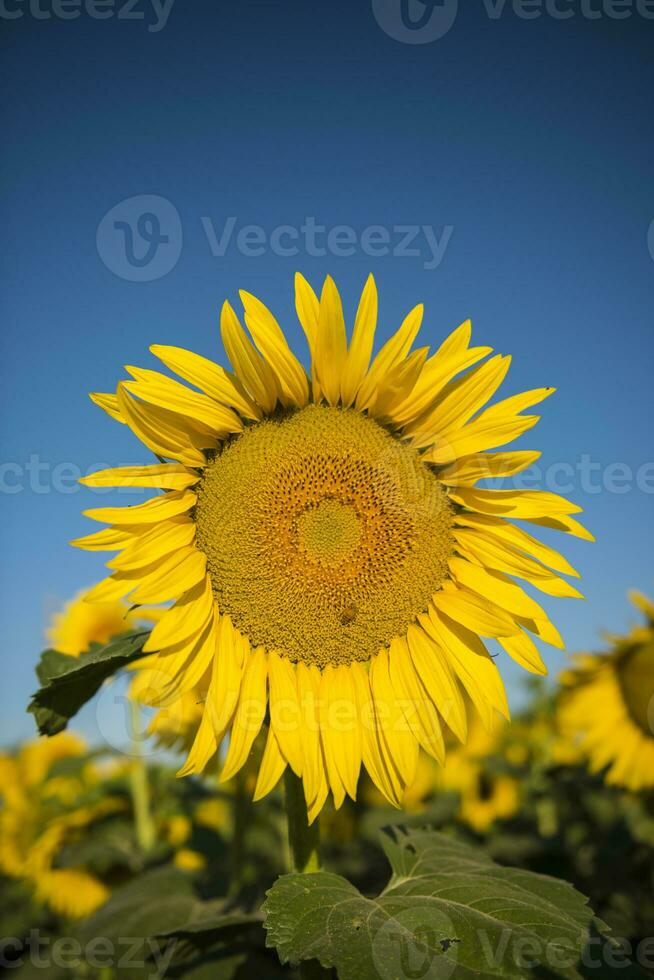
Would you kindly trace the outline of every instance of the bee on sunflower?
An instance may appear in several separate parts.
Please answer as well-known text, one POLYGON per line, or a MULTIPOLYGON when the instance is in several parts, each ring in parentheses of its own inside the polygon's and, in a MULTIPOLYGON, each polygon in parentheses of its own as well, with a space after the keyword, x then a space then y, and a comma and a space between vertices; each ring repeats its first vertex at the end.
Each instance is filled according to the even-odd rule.
POLYGON ((296 311, 308 342, 311 364, 307 375, 272 313, 255 296, 242 291, 246 331, 229 302, 221 310, 221 336, 232 370, 182 348, 155 345, 150 350, 181 382, 161 372, 132 366, 115 391, 90 397, 158 457, 156 464, 104 470, 83 479, 85 485, 153 487, 163 491, 139 506, 95 508, 84 513, 109 527, 72 542, 82 549, 114 551, 109 575, 90 592, 92 602, 171 603, 147 639, 150 705, 168 705, 199 687, 205 692, 197 731, 182 774, 202 771, 229 735, 221 778, 227 780, 243 766, 267 717, 270 724, 254 797, 264 797, 289 770, 302 781, 309 821, 314 821, 331 791, 336 808, 356 791, 362 765, 385 797, 397 807, 414 779, 420 746, 441 763, 444 757, 442 721, 463 741, 466 737, 465 691, 487 727, 508 708, 501 676, 481 637, 494 638, 515 661, 536 674, 547 670, 532 637, 561 648, 563 641, 541 606, 512 579, 515 575, 549 596, 581 596, 561 575, 578 575, 564 558, 515 523, 514 519, 592 539, 574 516, 581 508, 550 492, 477 488, 479 479, 512 476, 535 462, 538 451, 492 452, 534 427, 540 416, 522 412, 553 394, 553 388, 538 388, 486 406, 505 378, 511 359, 470 343, 470 322, 462 323, 430 357, 427 347, 410 350, 421 326, 423 307, 418 304, 373 357, 378 301, 373 277, 364 285, 349 343, 339 292, 328 276, 319 297, 301 275, 296 276, 296 311))
POLYGON ((633 591, 630 596, 634 604, 645 615, 646 624, 634 627, 626 636, 610 636, 612 650, 596 655, 583 654, 575 656, 573 668, 562 673, 559 711, 559 720, 562 731, 573 743, 595 773, 604 771, 606 783, 637 791, 654 788, 654 605, 643 595, 633 591))

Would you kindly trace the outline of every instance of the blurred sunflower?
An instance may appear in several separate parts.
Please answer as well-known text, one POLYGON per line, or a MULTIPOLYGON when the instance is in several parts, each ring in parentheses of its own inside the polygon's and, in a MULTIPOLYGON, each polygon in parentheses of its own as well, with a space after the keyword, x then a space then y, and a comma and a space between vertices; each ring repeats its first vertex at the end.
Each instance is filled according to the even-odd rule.
POLYGON ((477 717, 471 714, 467 745, 454 748, 448 755, 446 763, 437 775, 437 785, 442 789, 456 792, 460 795, 459 816, 464 822, 479 832, 483 832, 497 820, 506 819, 516 814, 520 804, 520 787, 516 777, 489 764, 490 757, 502 755, 501 743, 505 730, 503 723, 496 725, 494 730, 489 732, 482 727, 477 717))
POLYGON ((647 624, 633 628, 626 636, 612 637, 612 651, 603 654, 575 656, 573 669, 564 672, 560 678, 562 686, 559 713, 561 729, 578 747, 588 761, 593 772, 605 771, 605 782, 637 791, 654 786, 654 605, 639 593, 631 592, 632 601, 645 615, 647 624))
MULTIPOLYGON (((118 635, 146 625, 151 626, 161 618, 162 609, 132 609, 122 600, 107 602, 87 602, 88 591, 82 590, 54 614, 46 633, 48 640, 57 651, 72 656, 78 656, 87 652, 93 643, 105 644, 118 635)), ((194 690, 154 714, 148 725, 146 733, 154 736, 159 745, 173 749, 189 749, 201 718, 203 708, 199 701, 201 695, 194 690)), ((151 673, 148 667, 148 658, 144 658, 129 667, 136 673, 129 687, 129 697, 134 701, 147 703, 147 693, 150 688, 151 673)))
POLYGON ((88 829, 89 825, 122 807, 121 801, 107 797, 93 804, 82 804, 81 799, 96 782, 95 768, 90 764, 82 765, 72 773, 57 772, 57 763, 83 757, 86 751, 85 743, 72 733, 63 732, 55 736, 27 742, 14 754, 0 753, 0 869, 5 875, 27 881, 32 887, 35 899, 62 915, 72 918, 86 917, 108 898, 108 889, 99 878, 80 867, 56 867, 56 859, 64 845, 75 840, 88 829))
POLYGON ((165 492, 140 505, 91 509, 85 514, 110 526, 73 543, 80 548, 120 552, 108 564, 113 573, 93 589, 90 599, 107 603, 129 595, 131 604, 175 601, 153 630, 144 650, 153 654, 151 705, 169 704, 199 686, 205 690, 202 717, 183 774, 202 771, 229 732, 223 780, 241 769, 270 708, 270 725, 255 794, 258 799, 275 785, 288 765, 302 779, 311 820, 320 812, 330 790, 337 808, 347 794, 354 798, 362 763, 386 799, 399 806, 404 788, 414 781, 420 745, 439 761, 444 755, 440 718, 463 740, 467 736, 463 688, 489 726, 496 711, 509 715, 501 677, 480 636, 496 638, 509 655, 536 674, 546 669, 530 634, 559 647, 562 640, 542 609, 510 576, 519 576, 549 596, 580 596, 559 574, 578 574, 558 553, 506 519, 513 518, 591 538, 572 515, 581 509, 551 492, 477 489, 480 478, 512 476, 538 459, 537 451, 486 453, 531 429, 540 416, 521 414, 553 393, 551 387, 531 390, 484 408, 507 374, 510 358, 498 355, 482 362, 491 348, 470 346, 470 322, 463 323, 430 358, 426 346, 410 352, 422 320, 423 306, 416 306, 373 358, 378 296, 371 276, 363 289, 349 345, 339 292, 328 276, 319 298, 301 275, 296 278, 296 309, 311 352, 309 378, 271 312, 250 293, 241 293, 249 337, 228 302, 221 311, 222 340, 234 372, 178 347, 152 346, 157 358, 193 388, 156 371, 132 367, 115 392, 90 396, 112 417, 129 428, 161 461, 153 465, 104 470, 81 481, 90 486, 157 487, 165 492))
MULTIPOLYGON (((198 686, 194 686, 190 691, 186 691, 179 697, 168 700, 154 714, 147 725, 146 734, 154 737, 157 745, 171 750, 188 752, 191 748, 203 715, 205 693, 198 686)), ((147 706, 157 697, 161 686, 161 669, 156 656, 149 656, 135 662, 131 668, 135 673, 128 690, 129 696, 133 701, 147 706)))
POLYGON ((48 640, 55 650, 73 656, 77 656, 87 651, 92 643, 106 644, 112 637, 129 630, 131 617, 127 605, 121 601, 89 603, 85 600, 87 594, 82 590, 53 615, 52 620, 46 632, 48 640))

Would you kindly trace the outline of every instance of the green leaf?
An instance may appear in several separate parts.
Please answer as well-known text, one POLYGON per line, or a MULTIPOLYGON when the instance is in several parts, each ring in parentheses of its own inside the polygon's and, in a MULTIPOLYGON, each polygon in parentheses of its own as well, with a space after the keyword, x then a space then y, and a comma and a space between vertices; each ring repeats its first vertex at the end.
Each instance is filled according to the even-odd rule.
POLYGON ((166 977, 188 980, 236 980, 240 978, 261 977, 267 980, 281 980, 289 975, 289 970, 280 966, 276 956, 265 948, 265 935, 262 925, 262 914, 258 912, 251 913, 229 908, 224 899, 199 904, 192 910, 187 922, 179 927, 158 934, 156 939, 170 939, 170 944, 164 947, 165 954, 171 954, 166 977))
POLYGON ((107 903, 82 925, 78 937, 85 949, 100 939, 105 940, 111 955, 111 964, 116 980, 150 980, 157 976, 195 980, 231 980, 238 977, 262 976, 269 980, 288 975, 265 948, 261 912, 252 913, 235 908, 224 899, 203 901, 196 895, 190 876, 174 868, 166 867, 147 872, 115 891, 107 903))
POLYGON ((53 735, 66 728, 68 722, 86 702, 92 698, 106 679, 125 666, 143 655, 143 647, 149 634, 145 630, 137 633, 128 633, 115 638, 104 646, 94 645, 89 652, 76 657, 66 655, 54 650, 45 650, 35 671, 42 686, 33 696, 27 710, 34 715, 40 734, 53 735))
POLYGON ((488 980, 499 977, 579 978, 579 959, 591 926, 597 924, 585 898, 566 882, 514 868, 500 867, 482 851, 433 831, 393 828, 384 834, 381 842, 394 874, 380 896, 368 899, 343 877, 326 872, 283 875, 273 886, 264 905, 267 944, 276 947, 282 963, 316 959, 326 968, 336 968, 340 980, 447 980, 488 980))

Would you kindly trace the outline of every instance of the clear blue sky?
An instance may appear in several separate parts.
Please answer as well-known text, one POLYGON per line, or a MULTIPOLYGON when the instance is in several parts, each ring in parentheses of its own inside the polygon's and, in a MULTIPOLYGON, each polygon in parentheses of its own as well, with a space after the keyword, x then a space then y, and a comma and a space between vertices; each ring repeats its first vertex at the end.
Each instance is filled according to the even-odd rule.
MULTIPOLYGON (((22 14, 5 22, 4 99, 4 277, 2 373, 2 685, 1 742, 12 741, 34 730, 25 710, 47 615, 59 602, 102 575, 101 558, 68 548, 67 540, 93 529, 79 511, 98 504, 97 496, 70 483, 75 472, 146 459, 136 440, 87 401, 88 390, 112 390, 126 363, 155 366, 146 348, 152 343, 179 344, 221 358, 217 315, 223 299, 246 287, 268 301, 295 340, 300 340, 292 305, 292 276, 297 268, 316 283, 329 271, 341 286, 349 312, 368 271, 375 272, 381 293, 381 334, 386 337, 414 302, 426 303, 424 342, 437 345, 446 333, 470 316, 476 341, 515 355, 505 392, 552 384, 559 392, 543 406, 544 420, 522 443, 543 450, 543 465, 567 463, 570 495, 582 505, 598 543, 560 542, 582 573, 587 602, 547 601, 572 650, 596 644, 599 629, 622 630, 630 617, 625 594, 630 586, 652 592, 652 402, 654 263, 654 180, 652 116, 654 21, 639 16, 589 18, 576 3, 571 19, 522 19, 507 2, 500 16, 488 17, 493 5, 466 0, 446 34, 423 44, 399 19, 400 0, 368 2, 222 2, 176 0, 164 25, 146 0, 132 8, 142 19, 119 17, 124 0, 98 20, 82 2, 75 19, 35 16, 53 5, 7 0, 3 9, 22 14), (352 231, 333 232, 327 256, 300 230, 308 218, 329 229, 346 224, 352 231), (410 255, 398 254, 399 226, 418 226, 410 255), (621 494, 605 487, 617 475, 611 464, 625 464, 621 494), (589 482, 578 469, 585 457, 593 467, 589 482), (153 213, 135 234, 133 224, 143 211, 153 213)), ((507 669, 513 698, 519 698, 516 670, 507 669)), ((96 715, 86 710, 82 725, 93 735, 96 715)), ((426 12, 419 0, 411 0, 410 15, 426 12)), ((554 670, 563 657, 547 653, 554 670)))

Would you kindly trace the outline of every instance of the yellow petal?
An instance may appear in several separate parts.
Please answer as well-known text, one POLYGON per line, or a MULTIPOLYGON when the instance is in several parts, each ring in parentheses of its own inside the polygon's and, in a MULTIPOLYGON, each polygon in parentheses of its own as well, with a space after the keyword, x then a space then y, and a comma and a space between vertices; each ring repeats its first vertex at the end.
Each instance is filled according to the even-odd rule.
POLYGON ((352 406, 360 386, 367 373, 373 348, 378 312, 378 299, 376 285, 371 273, 367 279, 362 292, 355 319, 354 328, 341 379, 341 400, 344 407, 352 406))
POLYGON ((267 659, 263 647, 259 647, 251 652, 244 669, 239 700, 231 726, 230 743, 220 781, 224 782, 231 778, 244 764, 265 717, 267 704, 266 691, 267 669, 267 659))
POLYGON ((214 661, 216 642, 216 622, 213 616, 202 630, 174 647, 167 648, 166 652, 157 655, 155 664, 150 673, 149 690, 141 693, 141 701, 155 707, 167 706, 192 690, 204 680, 214 661))
POLYGON ((99 603, 112 602, 123 598, 129 594, 135 586, 137 582, 131 582, 119 579, 115 575, 111 575, 98 583, 85 593, 84 597, 84 601, 90 603, 99 603))
POLYGON ((286 658, 273 651, 268 656, 269 685, 270 691, 269 695, 271 728, 284 755, 296 775, 300 776, 302 772, 302 745, 300 733, 300 709, 297 696, 297 684, 294 665, 286 658))
POLYGON ((405 786, 411 785, 415 779, 419 752, 418 741, 407 722, 406 716, 399 702, 398 692, 393 687, 390 676, 388 652, 383 648, 372 660, 370 668, 370 683, 374 698, 384 722, 379 727, 381 741, 386 750, 386 754, 398 772, 405 786))
POLYGON ((483 413, 463 428, 455 427, 448 431, 439 433, 435 445, 422 456, 423 460, 438 465, 451 464, 454 460, 501 446, 513 441, 538 423, 540 416, 533 415, 490 421, 486 420, 483 413))
POLYGON ((470 510, 495 516, 523 519, 556 518, 579 512, 583 509, 560 495, 546 491, 532 490, 487 490, 476 488, 461 488, 451 492, 451 500, 470 510))
POLYGON ((385 720, 381 718, 370 688, 368 675, 360 663, 356 662, 350 666, 357 695, 358 712, 361 718, 362 750, 362 762, 375 785, 386 799, 394 806, 399 808, 401 805, 404 787, 397 770, 392 763, 381 738, 381 727, 385 720))
POLYGON ((338 809, 342 805, 346 791, 337 762, 337 757, 339 753, 341 733, 336 731, 330 717, 332 667, 329 666, 321 672, 320 685, 319 710, 320 732, 321 743, 327 778, 333 797, 335 809, 338 809))
POLYGON ((556 389, 553 387, 543 387, 523 392, 502 400, 491 406, 484 413, 487 419, 500 419, 503 417, 511 417, 527 408, 540 403, 555 393, 556 389))
POLYGON ((112 393, 106 393, 92 392, 89 396, 92 401, 106 412, 113 419, 123 424, 127 423, 121 412, 116 394, 112 393))
POLYGON ((318 332, 320 302, 316 294, 306 279, 299 273, 295 274, 295 303, 297 315, 306 337, 312 358, 315 356, 315 348, 318 332))
POLYGON ((165 611, 160 621, 156 623, 144 647, 144 652, 154 652, 178 644, 192 635, 199 633, 206 625, 213 614, 214 602, 209 575, 202 580, 186 593, 169 609, 165 611))
POLYGON ((315 666, 308 667, 300 662, 296 668, 297 694, 300 711, 300 732, 302 752, 302 774, 306 803, 310 804, 320 796, 324 782, 323 763, 320 742, 319 702, 320 698, 320 673, 315 666))
POLYGON ((595 541, 594 535, 584 527, 574 518, 560 514, 555 517, 526 518, 532 523, 541 526, 565 532, 584 540, 595 541))
POLYGON ((378 386, 375 396, 368 409, 371 414, 378 418, 388 418, 393 421, 395 406, 400 403, 414 387, 423 368, 428 351, 427 347, 412 352, 405 360, 397 363, 388 373, 378 386))
POLYGON ((239 380, 249 394, 267 413, 271 413, 275 406, 279 392, 277 381, 271 367, 259 353, 250 341, 246 334, 230 304, 226 301, 223 305, 221 313, 221 331, 222 341, 233 369, 239 380))
POLYGON ((180 518, 153 525, 148 533, 138 538, 120 554, 107 563, 108 567, 120 571, 135 570, 146 566, 192 544, 195 538, 196 526, 193 521, 180 518))
POLYGON ((529 636, 521 630, 515 635, 508 637, 500 637, 499 642, 506 652, 521 666, 531 672, 542 676, 547 674, 547 669, 535 645, 529 636))
POLYGON ((561 573, 579 578, 579 574, 561 554, 532 536, 522 529, 502 519, 480 514, 462 513, 455 516, 455 525, 475 528, 483 530, 486 535, 498 540, 507 542, 517 549, 531 555, 547 566, 561 573))
POLYGON ((315 367, 321 390, 330 405, 336 405, 340 397, 340 384, 347 356, 347 340, 341 299, 333 279, 329 275, 325 280, 320 301, 319 320, 315 351, 315 367))
POLYGON ((424 311, 423 305, 419 304, 409 312, 398 330, 386 343, 377 354, 367 374, 360 387, 356 397, 356 408, 363 412, 372 402, 375 398, 378 386, 390 370, 400 361, 406 357, 420 328, 424 311))
POLYGON ((461 741, 466 741, 467 723, 465 708, 460 689, 453 675, 447 655, 437 643, 419 626, 412 624, 407 629, 407 643, 415 669, 433 702, 448 726, 461 741))
POLYGON ((432 597, 432 603, 436 609, 448 616, 473 632, 485 637, 497 637, 513 635, 519 632, 519 628, 507 613, 466 589, 461 587, 457 587, 449 591, 441 590, 432 597))
POLYGON ((522 471, 532 465, 542 454, 538 451, 515 451, 494 453, 477 452, 466 456, 461 457, 438 473, 438 479, 447 485, 456 486, 471 486, 479 480, 511 476, 522 471))
POLYGON ((546 617, 543 609, 519 586, 509 581, 499 573, 487 570, 465 559, 455 556, 448 561, 450 569, 456 581, 460 583, 474 593, 506 610, 513 615, 537 618, 546 617))
POLYGON ((144 404, 131 397, 119 383, 117 390, 117 396, 121 412, 130 428, 146 447, 157 455, 173 459, 192 467, 204 467, 206 459, 203 449, 215 448, 216 442, 214 438, 197 432, 186 425, 180 416, 159 407, 144 404))
POLYGON ((467 348, 466 335, 469 341, 470 331, 470 321, 466 321, 444 342, 436 353, 426 362, 421 375, 413 390, 402 403, 395 407, 393 415, 396 423, 405 425, 417 419, 429 410, 441 395, 445 386, 459 373, 471 367, 492 352, 492 348, 488 347, 467 348))
POLYGON ((316 349, 318 333, 320 302, 316 294, 308 282, 300 273, 296 273, 295 280, 295 304, 297 315, 307 340, 311 358, 312 400, 317 404, 321 398, 321 392, 316 370, 316 349))
MULTIPOLYGON (((138 539, 137 528, 122 529, 109 527, 77 539, 73 539, 69 542, 71 546, 90 551, 118 551, 128 546, 138 539)), ((150 530, 150 525, 144 525, 146 530, 150 530)))
POLYGON ((477 708, 488 732, 492 729, 494 718, 494 710, 499 711, 505 718, 509 719, 509 710, 502 678, 493 660, 478 636, 431 605, 429 611, 429 615, 421 615, 418 619, 425 630, 449 655, 452 668, 465 688, 470 698, 477 708))
POLYGON ((234 409, 245 418, 257 420, 261 417, 261 412, 236 378, 221 366, 200 355, 182 348, 172 346, 152 345, 149 350, 163 362, 166 366, 188 382, 196 386, 208 396, 222 404, 234 409))
POLYGON ((249 645, 234 628, 229 616, 221 615, 217 624, 216 643, 215 681, 209 693, 208 702, 215 731, 217 738, 222 739, 230 724, 239 701, 243 676, 244 649, 247 644, 247 661, 251 656, 249 645))
POLYGON ((316 795, 307 805, 307 813, 309 826, 313 823, 320 813, 326 801, 329 792, 329 788, 324 770, 322 768, 319 773, 319 787, 316 795))
POLYGON ((338 776, 338 784, 343 786, 352 799, 356 799, 357 784, 361 763, 361 737, 356 696, 356 691, 349 667, 342 665, 336 668, 328 667, 323 672, 321 687, 321 696, 325 703, 320 715, 321 725, 321 736, 328 773, 332 762, 338 776))
POLYGON ((292 352, 280 327, 273 315, 261 301, 251 294, 241 290, 240 295, 244 306, 246 324, 256 345, 272 368, 277 378, 282 400, 286 406, 303 407, 308 402, 308 381, 303 367, 292 352))
POLYGON ((523 578, 547 594, 562 597, 582 598, 581 593, 563 579, 550 573, 545 567, 533 559, 514 549, 508 544, 485 534, 482 529, 472 529, 460 528, 455 530, 453 535, 457 545, 457 550, 465 557, 477 562, 487 568, 498 570, 507 574, 523 578))
POLYGON ((202 774, 208 763, 217 751, 218 746, 208 711, 205 707, 193 744, 184 765, 177 771, 177 776, 182 777, 194 773, 202 774))
POLYGON ((232 409, 218 403, 202 393, 193 391, 184 385, 158 372, 126 366, 128 370, 137 380, 123 382, 123 388, 148 404, 160 407, 181 417, 185 420, 191 420, 192 425, 219 438, 224 438, 230 434, 239 432, 243 429, 242 421, 232 409))
POLYGON ((396 692, 410 728, 423 749, 443 765, 445 755, 444 744, 438 714, 433 703, 415 670, 405 638, 394 637, 391 642, 389 652, 389 666, 391 682, 396 692))
POLYGON ((132 594, 132 601, 139 604, 158 603, 177 598, 204 578, 206 570, 206 556, 191 546, 148 567, 150 571, 138 569, 136 573, 117 573, 117 577, 132 581, 138 586, 132 594))
POLYGON ((510 356, 496 355, 461 378, 449 384, 444 390, 436 405, 423 417, 406 427, 405 434, 411 436, 413 445, 418 448, 432 444, 446 432, 454 428, 461 428, 492 396, 503 381, 511 362, 510 356))
POLYGON ((541 609, 541 615, 537 617, 516 617, 518 622, 526 629, 538 636, 542 641, 559 649, 564 649, 565 645, 558 630, 545 615, 541 609))
POLYGON ((91 509, 81 512, 86 516, 94 520, 121 526, 156 523, 178 516, 191 510, 197 500, 196 494, 190 491, 171 491, 155 497, 141 504, 127 507, 111 507, 91 509))
POLYGON ((287 762, 280 750, 277 738, 271 727, 268 732, 267 740, 258 775, 253 797, 255 802, 267 795, 278 783, 286 768, 287 762))
POLYGON ((97 487, 145 487, 176 490, 184 490, 198 483, 200 479, 200 474, 179 464, 171 463, 165 463, 146 466, 130 466, 101 470, 80 479, 80 483, 86 486, 97 487))

